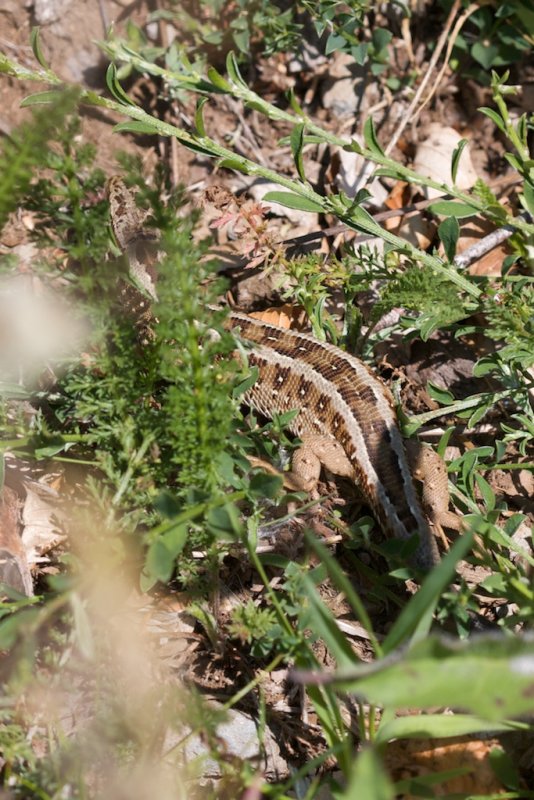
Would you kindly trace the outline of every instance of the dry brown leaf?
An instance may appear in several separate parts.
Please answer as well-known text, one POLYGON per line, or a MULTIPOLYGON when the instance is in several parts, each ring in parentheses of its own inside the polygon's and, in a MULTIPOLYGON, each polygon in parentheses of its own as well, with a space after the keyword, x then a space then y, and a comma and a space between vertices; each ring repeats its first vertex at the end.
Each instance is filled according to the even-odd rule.
POLYGON ((298 329, 302 326, 303 320, 303 312, 301 308, 287 304, 279 307, 266 309, 259 312, 251 312, 249 315, 266 323, 287 329, 298 329))
POLYGON ((59 495, 47 485, 25 481, 26 498, 22 512, 22 519, 24 527, 22 535, 22 540, 28 562, 32 565, 43 561, 44 555, 67 538, 58 530, 58 521, 62 515, 59 506, 59 495))
MULTIPOLYGON (((405 239, 414 246, 424 250, 428 249, 435 234, 436 226, 432 221, 426 219, 420 214, 412 214, 408 216, 401 215, 385 220, 384 227, 388 230, 405 239)), ((397 181, 385 203, 388 208, 393 210, 405 207, 410 202, 410 186, 406 182, 397 181)))
MULTIPOLYGON (((468 270, 471 275, 499 276, 502 272, 502 264, 504 260, 511 252, 507 242, 503 242, 491 250, 471 264, 468 270)), ((460 254, 469 247, 476 243, 495 230, 494 224, 488 220, 481 217, 476 217, 466 220, 460 227, 460 236, 457 248, 457 254, 460 254)))

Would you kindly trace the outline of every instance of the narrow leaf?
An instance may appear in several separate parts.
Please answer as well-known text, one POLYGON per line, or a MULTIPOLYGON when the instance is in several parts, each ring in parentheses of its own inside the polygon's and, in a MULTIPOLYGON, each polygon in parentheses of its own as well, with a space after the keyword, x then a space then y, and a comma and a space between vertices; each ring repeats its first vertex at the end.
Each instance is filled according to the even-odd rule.
POLYGON ((373 120, 370 116, 364 124, 364 131, 363 129, 364 140, 369 150, 375 154, 383 157, 384 153, 379 143, 377 138, 373 120))
POLYGON ((227 169, 231 169, 248 175, 248 169, 245 163, 237 157, 235 158, 222 158, 217 161, 217 167, 219 168, 223 167, 227 169))
POLYGON ((289 192, 269 192, 261 199, 265 202, 279 203, 278 204, 289 208, 312 212, 320 213, 324 210, 321 205, 311 200, 289 192))
POLYGON ((36 105, 55 103, 58 98, 60 93, 59 90, 49 90, 30 95, 23 99, 23 100, 20 104, 21 107, 28 107, 36 105))
POLYGON ((486 479, 478 472, 474 475, 476 483, 484 501, 488 513, 492 511, 495 507, 495 495, 491 487, 486 479))
POLYGON ((476 733, 506 731, 514 730, 518 727, 512 723, 501 723, 489 722, 476 716, 464 714, 426 714, 420 715, 396 717, 379 728, 375 741, 377 743, 384 743, 394 739, 419 738, 425 739, 430 738, 445 738, 470 735, 476 733))
POLYGON ((459 238, 460 228, 457 219, 452 215, 441 222, 438 228, 438 235, 444 247, 449 262, 452 262, 456 254, 457 243, 459 238))
POLYGON ((302 154, 304 133, 305 128, 304 124, 298 124, 292 129, 290 136, 290 145, 297 171, 299 176, 304 183, 306 180, 304 170, 302 154))
POLYGON ((525 182, 523 189, 523 194, 524 202, 528 210, 533 217, 534 215, 534 187, 529 182, 525 182))
POLYGON ((461 156, 465 148, 468 143, 468 139, 461 139, 458 143, 457 147, 453 150, 451 165, 451 171, 452 183, 455 184, 461 156))
POLYGON ((370 747, 365 747, 357 756, 352 769, 347 788, 343 795, 347 798, 358 798, 358 800, 394 800, 395 792, 387 772, 376 751, 370 747))
POLYGON ((130 121, 126 121, 118 124, 113 128, 114 132, 126 132, 138 134, 158 135, 160 133, 154 124, 147 122, 132 120, 130 121))
POLYGON ((200 136, 205 137, 206 133, 203 116, 203 110, 204 106, 209 99, 206 97, 201 97, 197 102, 194 119, 195 123, 195 127, 197 132, 200 136))
POLYGON ((110 92, 117 101, 122 104, 131 106, 135 105, 131 99, 126 93, 120 84, 118 79, 116 66, 114 63, 110 63, 106 72, 106 83, 110 92))
POLYGON ((50 68, 45 58, 41 48, 40 41, 40 28, 37 26, 33 27, 30 35, 30 42, 34 56, 42 67, 46 70, 49 70, 50 68))
POLYGON ((352 668, 357 660, 346 637, 339 629, 331 612, 322 601, 310 576, 305 574, 302 578, 303 593, 308 601, 306 610, 303 607, 300 623, 303 628, 308 627, 312 628, 315 635, 320 637, 324 641, 330 652, 335 659, 339 667, 352 668))
POLYGON ((480 107, 479 111, 489 117, 506 136, 507 134, 506 125, 498 113, 494 110, 490 108, 484 107, 480 107))
POLYGON ((479 213, 478 209, 465 203, 453 201, 439 201, 429 206, 429 210, 434 214, 441 216, 460 218, 463 218, 473 216, 479 213))
POLYGON ((296 98, 293 88, 290 88, 288 95, 288 101, 291 108, 298 116, 302 117, 306 116, 301 106, 296 98))
POLYGON ((227 56, 226 62, 226 66, 229 77, 236 83, 241 86, 246 87, 246 84, 240 72, 236 57, 234 53, 230 51, 227 56))
POLYGON ((209 79, 215 88, 221 91, 226 93, 231 92, 231 87, 230 85, 215 68, 211 66, 207 71, 207 75, 209 79))

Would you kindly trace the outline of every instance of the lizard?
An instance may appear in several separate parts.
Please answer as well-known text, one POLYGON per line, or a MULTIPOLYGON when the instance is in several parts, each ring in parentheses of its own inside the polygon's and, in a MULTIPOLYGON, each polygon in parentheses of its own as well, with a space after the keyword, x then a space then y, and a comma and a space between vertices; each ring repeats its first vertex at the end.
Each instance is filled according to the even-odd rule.
MULTIPOLYGON (((316 490, 322 466, 337 475, 349 478, 356 483, 385 531, 398 539, 407 540, 414 536, 419 538, 414 558, 415 566, 428 569, 440 560, 434 534, 417 493, 407 454, 398 424, 392 395, 386 384, 361 360, 330 343, 319 341, 310 334, 282 328, 236 311, 229 311, 224 327, 237 333, 250 346, 249 365, 258 369, 258 379, 244 394, 243 401, 268 418, 295 409, 299 411, 287 427, 302 443, 292 457, 292 480, 297 487, 307 491, 316 490)), ((135 205, 132 195, 120 178, 112 177, 108 186, 112 226, 118 243, 129 259, 132 276, 141 290, 152 299, 157 299, 153 270, 147 271, 138 253, 138 243, 143 240, 142 225, 144 217, 135 205)), ((419 476, 425 483, 427 512, 439 530, 440 517, 446 526, 458 529, 457 517, 447 510, 446 473, 444 465, 434 458, 419 459, 419 476), (427 474, 429 462, 431 479, 425 478, 425 466, 427 474)))

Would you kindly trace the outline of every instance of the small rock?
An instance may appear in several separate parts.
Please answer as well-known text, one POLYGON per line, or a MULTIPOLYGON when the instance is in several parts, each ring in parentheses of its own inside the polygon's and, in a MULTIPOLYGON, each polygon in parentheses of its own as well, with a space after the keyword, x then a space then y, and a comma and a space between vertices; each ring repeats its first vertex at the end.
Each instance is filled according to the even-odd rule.
POLYGON ((365 87, 365 74, 363 68, 356 64, 350 55, 343 53, 337 53, 334 57, 333 63, 322 86, 322 101, 323 107, 330 110, 338 116, 345 116, 350 115, 361 109, 365 87))
MULTIPOLYGON (((260 743, 257 724, 251 716, 231 708, 225 714, 226 720, 217 726, 217 737, 221 744, 221 751, 244 761, 253 761, 267 780, 283 779, 289 775, 290 767, 281 755, 280 748, 273 733, 267 727, 263 732, 263 737, 260 743)), ((193 735, 185 742, 184 751, 187 761, 203 757, 202 779, 221 778, 220 764, 209 756, 209 749, 200 735, 193 735)), ((174 737, 179 741, 183 737, 171 731, 166 742, 166 750, 174 746, 174 737)), ((213 700, 209 704, 216 710, 222 711, 222 706, 213 700)))
MULTIPOLYGON (((451 164, 453 152, 458 145, 461 137, 454 128, 445 126, 440 123, 432 123, 429 127, 429 133, 428 138, 418 145, 413 167, 415 171, 430 178, 435 181, 450 185, 452 181, 451 172, 451 164)), ((470 188, 475 182, 478 176, 470 158, 468 145, 462 153, 456 178, 456 185, 462 189, 470 188)), ((427 197, 432 198, 440 196, 441 192, 435 188, 422 187, 427 197)))
POLYGON ((71 0, 34 0, 34 15, 36 23, 43 26, 48 25, 58 20, 65 12, 71 0))

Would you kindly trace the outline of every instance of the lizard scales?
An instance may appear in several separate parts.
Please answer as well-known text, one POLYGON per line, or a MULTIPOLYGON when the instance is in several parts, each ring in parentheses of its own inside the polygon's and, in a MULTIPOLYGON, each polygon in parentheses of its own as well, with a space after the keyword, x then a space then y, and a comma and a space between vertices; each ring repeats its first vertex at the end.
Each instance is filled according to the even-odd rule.
POLYGON ((231 312, 227 325, 238 330, 241 338, 253 346, 248 356, 250 365, 258 368, 258 379, 245 395, 245 401, 269 419, 275 414, 298 408, 298 413, 287 427, 320 462, 313 478, 317 478, 321 463, 334 473, 352 478, 357 484, 385 530, 394 537, 405 540, 418 533, 419 543, 415 556, 416 565, 427 568, 439 560, 435 539, 418 498, 397 420, 392 396, 387 386, 360 360, 329 343, 322 342, 307 334, 281 328, 237 312, 231 312))

